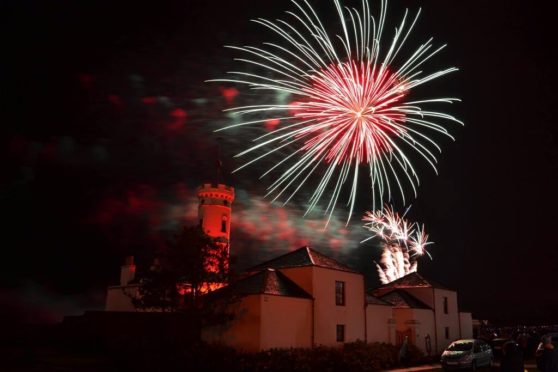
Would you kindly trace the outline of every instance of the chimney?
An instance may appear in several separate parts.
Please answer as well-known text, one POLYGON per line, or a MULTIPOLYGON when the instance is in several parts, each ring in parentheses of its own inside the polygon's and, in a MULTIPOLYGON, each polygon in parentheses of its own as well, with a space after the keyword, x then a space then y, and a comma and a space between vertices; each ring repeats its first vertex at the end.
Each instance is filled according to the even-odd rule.
POLYGON ((125 260, 124 265, 121 266, 120 285, 125 286, 129 284, 135 277, 136 265, 135 267, 134 261, 134 257, 132 256, 127 256, 125 260))

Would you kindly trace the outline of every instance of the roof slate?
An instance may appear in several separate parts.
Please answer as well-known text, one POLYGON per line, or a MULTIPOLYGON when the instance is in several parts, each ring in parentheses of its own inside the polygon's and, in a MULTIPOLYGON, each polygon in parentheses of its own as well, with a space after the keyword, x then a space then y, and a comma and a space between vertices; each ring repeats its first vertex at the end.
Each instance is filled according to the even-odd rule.
POLYGON ((358 272, 332 258, 331 258, 306 246, 255 266, 248 270, 249 271, 259 270, 267 268, 272 268, 276 269, 297 267, 314 266, 332 269, 354 273, 358 273, 358 272))
POLYGON ((393 306, 392 304, 377 297, 372 295, 367 294, 366 297, 366 303, 369 304, 374 305, 393 306))
POLYGON ((432 309, 430 307, 404 290, 395 290, 384 295, 379 298, 391 304, 396 308, 401 308, 424 309, 432 309))
POLYGON ((272 295, 303 298, 311 298, 313 297, 288 278, 283 274, 273 269, 264 269, 243 278, 215 292, 231 293, 235 295, 265 294, 272 295))
POLYGON ((413 272, 403 277, 384 285, 378 287, 374 289, 374 291, 379 289, 390 288, 415 288, 419 287, 428 288, 435 288, 449 290, 448 288, 438 283, 431 280, 427 280, 419 274, 417 272, 413 272))

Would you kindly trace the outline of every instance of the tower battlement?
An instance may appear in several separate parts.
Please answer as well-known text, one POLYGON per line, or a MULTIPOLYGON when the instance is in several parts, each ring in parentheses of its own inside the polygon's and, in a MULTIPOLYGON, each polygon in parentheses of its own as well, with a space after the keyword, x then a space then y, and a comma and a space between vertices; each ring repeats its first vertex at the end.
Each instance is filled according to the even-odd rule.
POLYGON ((234 187, 221 184, 216 184, 206 183, 197 188, 197 195, 200 200, 200 204, 207 199, 208 201, 213 200, 225 200, 231 203, 234 201, 235 196, 234 187))

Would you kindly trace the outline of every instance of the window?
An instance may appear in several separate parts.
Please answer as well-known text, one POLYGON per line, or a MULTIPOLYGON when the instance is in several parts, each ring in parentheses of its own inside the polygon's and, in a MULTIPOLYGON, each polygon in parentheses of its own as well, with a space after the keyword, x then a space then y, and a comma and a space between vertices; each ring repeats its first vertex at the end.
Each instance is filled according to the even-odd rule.
POLYGON ((445 327, 445 338, 448 339, 450 338, 450 331, 449 327, 445 327))
POLYGON ((444 314, 448 314, 448 297, 443 297, 443 304, 444 314))
POLYGON ((223 215, 221 226, 221 232, 226 233, 227 231, 227 218, 224 216, 223 215))
POLYGON ((335 299, 336 305, 341 306, 345 306, 345 282, 341 281, 336 281, 335 284, 335 299))
POLYGON ((336 341, 339 342, 344 342, 345 340, 345 325, 343 324, 340 324, 336 325, 336 341))

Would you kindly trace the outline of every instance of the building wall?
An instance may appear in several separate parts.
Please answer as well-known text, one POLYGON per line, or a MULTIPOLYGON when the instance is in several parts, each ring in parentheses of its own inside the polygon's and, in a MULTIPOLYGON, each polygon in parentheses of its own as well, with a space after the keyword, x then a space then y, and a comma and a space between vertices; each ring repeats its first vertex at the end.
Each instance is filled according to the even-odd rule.
POLYGON ((312 299, 295 298, 291 297, 268 295, 261 295, 261 340, 260 349, 300 347, 308 348, 312 346, 312 299))
POLYGON ((472 314, 468 312, 460 312, 459 315, 460 326, 461 334, 460 338, 465 339, 469 338, 473 338, 473 327, 472 314))
POLYGON ((250 295, 240 299, 237 303, 230 305, 229 310, 235 314, 234 319, 226 324, 211 327, 207 327, 202 330, 202 340, 209 343, 217 343, 226 345, 236 349, 251 352, 256 352, 261 350, 261 326, 262 318, 261 313, 262 295, 250 295))
POLYGON ((133 306, 132 301, 130 296, 135 296, 137 292, 137 287, 133 286, 128 287, 116 286, 112 286, 107 289, 106 305, 105 310, 108 311, 135 311, 135 307, 133 306))
POLYGON ((368 304, 366 307, 366 339, 368 343, 374 342, 395 343, 395 329, 394 325, 391 321, 393 318, 393 308, 390 306, 382 305, 368 304))
POLYGON ((409 342, 413 344, 423 351, 426 354, 428 354, 426 343, 426 338, 430 335, 431 354, 435 353, 434 334, 435 336, 434 315, 434 311, 427 309, 393 308, 394 317, 396 324, 396 331, 409 336, 409 342))
POLYGON ((345 325, 345 342, 353 342, 359 340, 365 341, 365 310, 364 301, 365 297, 363 276, 359 274, 323 268, 317 267, 312 267, 313 277, 313 290, 312 294, 315 299, 314 307, 315 321, 315 326, 314 339, 315 345, 335 346, 341 344, 336 339, 336 326, 339 324, 345 325), (335 281, 345 281, 345 306, 337 306, 335 300, 335 281))
POLYGON ((434 306, 436 318, 437 351, 440 353, 453 341, 461 338, 460 325, 457 298, 457 293, 453 291, 435 288, 434 290, 435 302, 434 306), (448 297, 448 314, 444 314, 444 297, 448 297), (449 337, 446 338, 445 331, 445 327, 449 327, 449 337))
POLYGON ((309 266, 305 267, 293 268, 289 268, 279 269, 279 271, 286 275, 288 278, 294 282, 308 293, 313 296, 313 267, 309 266))

